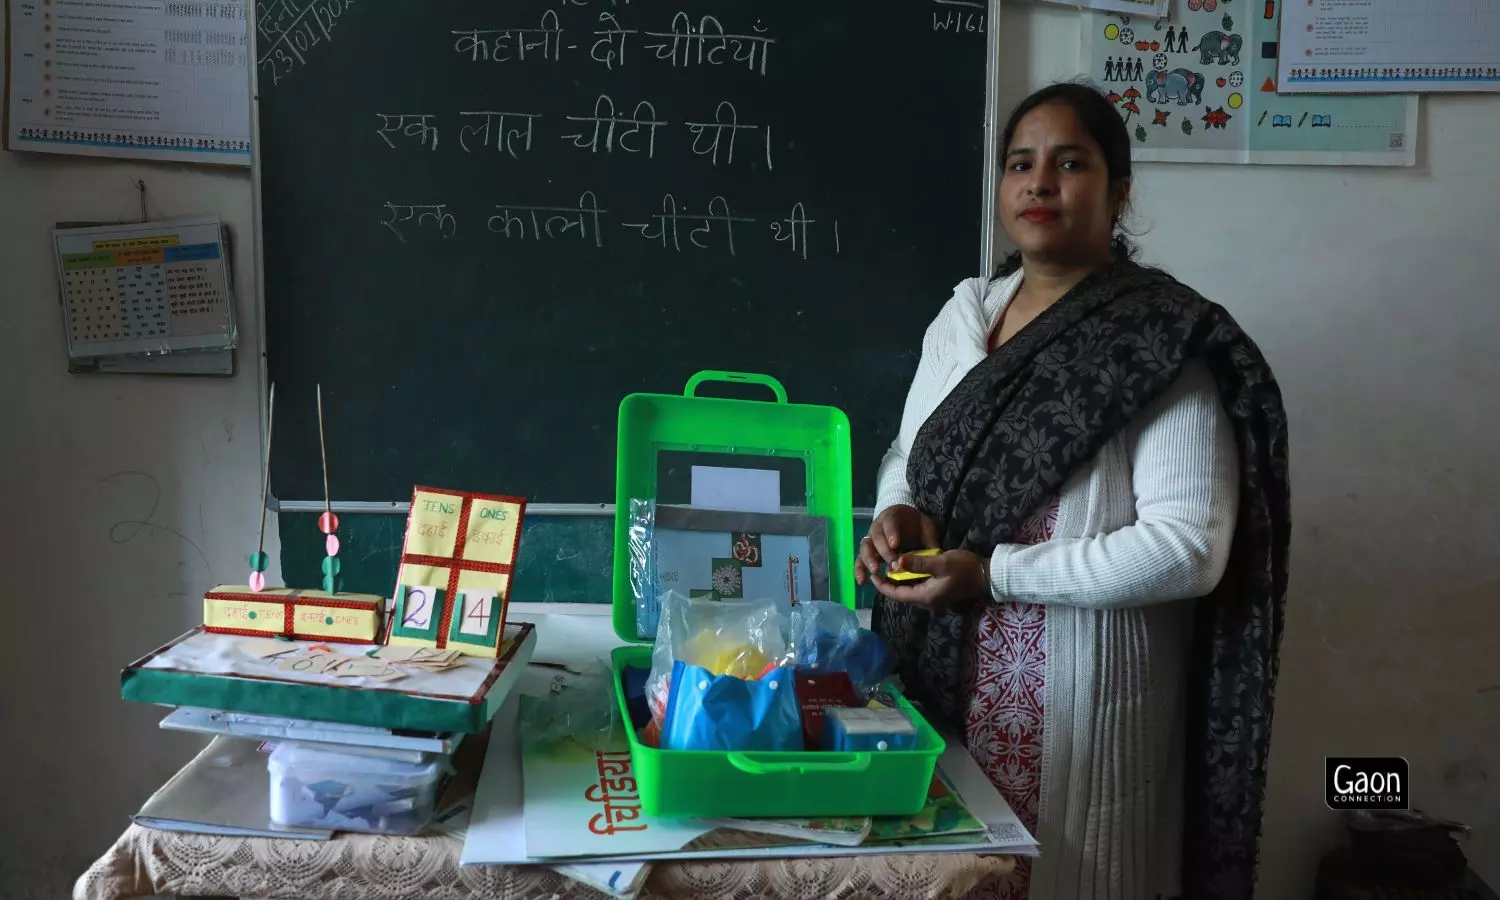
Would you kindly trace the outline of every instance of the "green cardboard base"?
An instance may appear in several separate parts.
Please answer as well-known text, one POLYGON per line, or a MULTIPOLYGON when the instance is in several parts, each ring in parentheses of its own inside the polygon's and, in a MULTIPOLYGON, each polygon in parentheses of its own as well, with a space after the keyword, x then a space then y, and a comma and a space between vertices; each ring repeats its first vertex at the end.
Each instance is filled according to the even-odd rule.
POLYGON ((476 733, 484 729, 516 683, 536 644, 536 630, 530 623, 512 623, 522 630, 507 654, 496 662, 492 672, 473 696, 456 697, 293 682, 264 677, 186 671, 145 667, 146 663, 179 642, 202 632, 196 628, 127 667, 122 673, 121 695, 124 700, 170 706, 186 706, 384 728, 431 732, 476 733))

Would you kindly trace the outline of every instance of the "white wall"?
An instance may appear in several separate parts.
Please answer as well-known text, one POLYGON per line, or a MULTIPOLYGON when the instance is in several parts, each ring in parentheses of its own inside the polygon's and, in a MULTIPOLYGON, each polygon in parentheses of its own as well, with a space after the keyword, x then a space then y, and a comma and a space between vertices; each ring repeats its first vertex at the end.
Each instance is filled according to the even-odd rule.
MULTIPOLYGON (((1323 755, 1404 755, 1411 761, 1415 804, 1476 826, 1468 854, 1492 884, 1500 885, 1500 659, 1491 647, 1500 629, 1500 476, 1493 462, 1500 394, 1500 300, 1484 273, 1500 245, 1500 99, 1450 98, 1424 102, 1420 166, 1409 170, 1143 165, 1135 194, 1146 254, 1233 311, 1264 348, 1281 379, 1291 413, 1295 520, 1291 601, 1276 722, 1261 898, 1307 897, 1316 858, 1338 834, 1321 801, 1323 755)), ((197 742, 156 731, 157 712, 118 701, 119 667, 196 622, 204 585, 241 578, 256 527, 257 441, 248 177, 198 169, 0 155, 0 358, 3 494, 13 509, 0 549, 0 574, 13 648, 0 658, 0 751, 9 775, 0 821, 0 897, 54 900, 125 825, 128 814, 187 758, 197 742), (240 374, 230 380, 68 376, 46 229, 56 220, 129 218, 137 214, 133 178, 147 180, 152 218, 218 212, 237 232, 236 272, 243 329, 240 374)), ((1032 86, 1076 73, 1077 12, 1022 7, 1004 15, 1006 105, 1032 86)))
MULTIPOLYGON (((255 539, 259 432, 254 373, 258 351, 253 325, 249 174, 194 168, 48 158, 0 152, 0 428, 0 489, 9 510, 0 545, 0 587, 8 645, 0 659, 0 758, 7 762, 0 812, 0 898, 57 900, 128 824, 128 815, 191 755, 199 741, 157 731, 160 711, 119 700, 119 669, 201 620, 201 591, 219 581, 241 582, 255 539), (234 229, 236 282, 243 335, 237 376, 231 379, 69 376, 48 232, 58 220, 123 220, 138 217, 137 178, 145 180, 151 218, 218 213, 234 229)), ((276 557, 273 521, 270 552, 276 557)))

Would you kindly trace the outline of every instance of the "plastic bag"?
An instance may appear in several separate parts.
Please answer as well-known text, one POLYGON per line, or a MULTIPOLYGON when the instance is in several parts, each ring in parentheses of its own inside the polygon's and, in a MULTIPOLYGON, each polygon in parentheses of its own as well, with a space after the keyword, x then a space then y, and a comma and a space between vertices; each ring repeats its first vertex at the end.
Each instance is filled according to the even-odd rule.
POLYGON ((794 661, 785 637, 786 620, 778 613, 776 600, 770 598, 755 600, 721 600, 685 597, 674 591, 668 591, 663 599, 660 619, 652 655, 652 669, 646 685, 646 694, 653 720, 659 724, 665 719, 674 663, 678 661, 706 670, 712 676, 728 675, 743 679, 755 680, 794 661))
POLYGON ((791 618, 791 638, 799 671, 818 673, 847 673, 855 689, 862 697, 866 697, 890 676, 894 658, 882 638, 859 626, 856 612, 836 602, 815 601, 801 603, 793 610, 791 618))
POLYGON ((528 743, 539 745, 552 744, 569 739, 591 750, 608 750, 617 745, 615 730, 619 722, 619 712, 615 697, 612 671, 604 661, 597 661, 584 668, 572 682, 554 690, 544 697, 526 697, 521 709, 520 732, 528 743))
POLYGON ((761 678, 748 680, 729 675, 716 675, 701 667, 686 664, 678 659, 672 669, 670 697, 662 730, 661 746, 670 750, 743 751, 799 751, 803 749, 802 724, 790 666, 781 667, 761 678))
POLYGON ((655 502, 650 500, 631 499, 629 506, 628 551, 630 584, 636 608, 636 637, 644 639, 650 638, 657 633, 661 604, 661 590, 653 535, 655 526, 655 502))

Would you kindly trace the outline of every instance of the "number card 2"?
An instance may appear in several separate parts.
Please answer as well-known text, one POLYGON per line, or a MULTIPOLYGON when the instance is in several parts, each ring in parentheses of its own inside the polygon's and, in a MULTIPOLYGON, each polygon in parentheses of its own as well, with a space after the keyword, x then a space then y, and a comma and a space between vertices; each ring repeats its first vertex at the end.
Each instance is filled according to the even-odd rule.
POLYGON ((419 486, 414 489, 386 641, 389 645, 428 646, 480 657, 497 658, 506 619, 508 591, 519 543, 525 499, 419 486))

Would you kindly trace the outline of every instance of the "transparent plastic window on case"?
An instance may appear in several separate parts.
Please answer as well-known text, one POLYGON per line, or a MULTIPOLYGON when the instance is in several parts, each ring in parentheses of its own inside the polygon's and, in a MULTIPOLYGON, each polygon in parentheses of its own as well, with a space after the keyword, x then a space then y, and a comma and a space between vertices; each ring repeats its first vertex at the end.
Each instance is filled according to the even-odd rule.
POLYGON ((744 513, 661 505, 649 500, 631 500, 629 542, 631 586, 636 607, 637 639, 649 639, 656 635, 662 595, 673 590, 687 597, 723 600, 770 598, 782 615, 789 616, 794 605, 802 601, 830 599, 828 525, 825 517, 786 513, 744 513))

